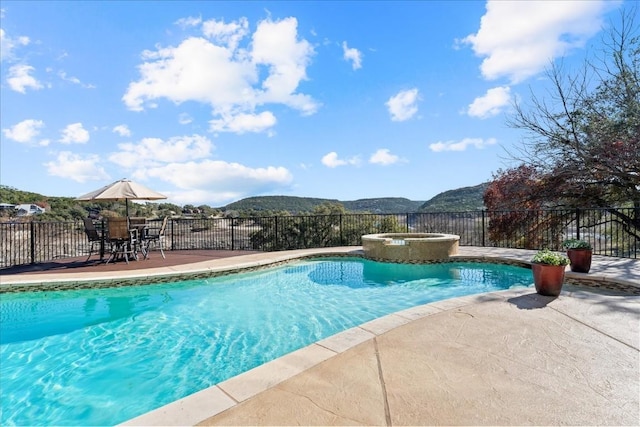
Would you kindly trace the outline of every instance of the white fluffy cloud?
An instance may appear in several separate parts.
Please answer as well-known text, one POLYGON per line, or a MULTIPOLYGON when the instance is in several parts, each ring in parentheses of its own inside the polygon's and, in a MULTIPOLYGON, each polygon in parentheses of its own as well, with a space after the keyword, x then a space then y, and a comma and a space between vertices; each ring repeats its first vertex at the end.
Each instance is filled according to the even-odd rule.
POLYGON ((357 155, 349 159, 339 159, 337 152, 331 152, 322 157, 321 161, 324 166, 331 168, 335 168, 339 166, 352 165, 356 166, 360 164, 360 159, 357 155))
POLYGON ((483 118, 481 119, 492 117, 502 112, 503 108, 509 105, 511 100, 511 95, 510 88, 506 86, 493 88, 488 90, 484 96, 476 98, 469 107, 467 112, 469 116, 474 117, 483 118))
POLYGON ((12 58, 13 56, 14 49, 19 46, 24 46, 29 45, 30 41, 29 37, 21 36, 14 38, 9 37, 5 31, 0 28, 0 61, 4 61, 12 58))
POLYGON ((453 141, 439 142, 428 145, 430 149, 435 152, 452 151, 465 151, 467 147, 472 146, 478 149, 482 149, 490 145, 494 145, 498 141, 494 138, 490 138, 485 140, 480 138, 465 138, 460 141, 453 141))
POLYGON ((177 104, 188 101, 194 101, 209 104, 212 109, 212 129, 221 132, 263 132, 276 124, 275 115, 264 108, 270 104, 280 104, 298 110, 303 114, 313 114, 319 106, 310 96, 296 92, 300 82, 306 79, 306 69, 314 52, 310 43, 298 37, 296 18, 288 18, 277 21, 266 20, 260 21, 246 48, 239 47, 249 33, 248 21, 244 18, 230 23, 213 20, 202 22, 196 18, 180 22, 186 26, 201 25, 202 37, 188 37, 177 46, 143 52, 143 63, 139 65, 140 79, 131 83, 122 99, 129 109, 139 111, 148 106, 153 107, 155 100, 165 98, 177 104))
MULTIPOLYGON (((33 143, 35 138, 40 134, 40 130, 45 126, 44 122, 40 120, 27 119, 9 128, 3 129, 3 132, 6 137, 17 142, 24 143, 33 143)), ((40 143, 40 145, 47 145, 48 141, 45 143, 40 143)))
POLYGON ((182 162, 205 158, 210 155, 213 145, 209 139, 203 136, 197 135, 185 136, 173 137, 166 141, 159 138, 144 138, 138 143, 126 143, 118 144, 119 151, 110 155, 108 160, 125 168, 134 168, 156 166, 166 163, 182 162))
POLYGON ((112 131, 117 134, 121 136, 126 137, 131 136, 131 132, 127 125, 121 124, 123 125, 118 125, 114 127, 112 131))
POLYGON ((291 173, 285 168, 281 167, 252 168, 236 163, 230 163, 222 161, 204 160, 199 162, 172 163, 157 167, 140 170, 133 175, 137 179, 144 179, 151 177, 170 183, 181 189, 180 194, 169 194, 172 200, 179 200, 187 204, 186 198, 190 198, 194 201, 210 200, 210 201, 234 199, 277 191, 288 188, 293 180, 291 173))
POLYGON ((90 138, 89 132, 85 129, 83 127, 82 123, 74 123, 66 126, 62 131, 62 135, 59 141, 64 144, 80 143, 81 144, 88 142, 90 138))
POLYGON ((574 49, 582 47, 588 39, 600 30, 604 13, 620 3, 615 1, 600 0, 508 1, 491 0, 487 2, 485 15, 481 19, 480 28, 477 33, 466 37, 460 42, 471 45, 477 55, 484 58, 481 67, 482 75, 489 80, 506 77, 513 83, 517 83, 540 72, 548 65, 550 60, 565 55, 574 49))
POLYGON ((346 41, 342 42, 343 54, 343 58, 347 61, 351 61, 353 70, 361 69, 362 65, 362 58, 363 54, 357 49, 353 48, 349 48, 346 41))
POLYGON ((378 149, 375 153, 370 156, 369 162, 373 164, 388 165, 396 163, 400 161, 400 158, 396 155, 391 154, 389 149, 378 149))
POLYGON ((24 94, 28 88, 34 90, 41 89, 43 86, 37 79, 29 74, 36 70, 32 66, 24 64, 19 64, 11 67, 9 69, 7 80, 9 87, 13 90, 24 94))
POLYGON ((393 121, 405 121, 411 119, 418 111, 417 103, 419 99, 419 93, 417 88, 402 91, 391 97, 385 104, 387 107, 393 121))
POLYGON ((222 132, 226 131, 241 134, 247 132, 263 132, 273 127, 276 123, 277 119, 270 111, 266 111, 259 114, 252 114, 240 113, 235 115, 223 114, 221 118, 210 121, 210 130, 214 132, 222 132))
POLYGON ((100 164, 100 158, 96 155, 91 155, 83 156, 65 151, 59 153, 54 161, 48 162, 44 164, 48 171, 49 175, 70 179, 81 183, 89 181, 101 181, 109 179, 109 176, 100 164))

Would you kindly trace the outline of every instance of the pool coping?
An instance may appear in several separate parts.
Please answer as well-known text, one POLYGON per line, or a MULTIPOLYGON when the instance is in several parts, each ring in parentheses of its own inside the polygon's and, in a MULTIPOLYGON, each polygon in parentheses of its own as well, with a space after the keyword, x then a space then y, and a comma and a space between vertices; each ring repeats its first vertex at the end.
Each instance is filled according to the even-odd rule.
MULTIPOLYGON (((482 302, 490 298, 502 298, 531 294, 531 286, 451 299, 415 307, 387 315, 331 336, 252 369, 239 375, 121 423, 122 426, 141 425, 195 425, 227 410, 319 364, 392 330, 414 321, 439 313, 482 302)), ((343 256, 363 256, 362 248, 352 247, 342 247, 253 254, 186 265, 131 272, 124 275, 120 272, 106 272, 98 276, 87 273, 70 273, 63 275, 27 275, 4 280, 0 285, 0 292, 13 292, 19 289, 30 290, 45 287, 50 288, 90 284, 94 287, 107 286, 125 286, 131 283, 205 277, 264 268, 304 258, 343 256)), ((582 285, 640 295, 640 261, 596 258, 592 274, 566 272, 566 283, 570 285, 582 285)), ((447 261, 486 262, 530 267, 529 259, 535 251, 507 250, 490 250, 493 248, 476 248, 462 247, 459 254, 447 261)))
MULTIPOLYGON (((102 272, 98 274, 89 272, 57 274, 27 274, 16 276, 0 276, 0 293, 32 291, 47 291, 128 286, 155 283, 164 283, 179 280, 187 280, 212 277, 272 267, 299 259, 319 257, 339 257, 344 256, 365 257, 362 247, 342 247, 309 249, 252 254, 182 265, 129 271, 118 271, 102 272)), ((577 273, 566 270, 565 277, 566 283, 613 289, 634 293, 640 289, 640 260, 601 257, 595 256, 591 273, 577 273), (638 270, 627 279, 622 277, 620 265, 629 262, 635 264, 638 270), (608 258, 604 269, 598 267, 604 258, 608 258)), ((447 259, 427 261, 426 263, 459 262, 481 262, 513 265, 528 268, 532 265, 529 260, 536 251, 475 247, 461 247, 458 254, 447 259)), ((383 262, 392 262, 388 260, 377 260, 383 262)))

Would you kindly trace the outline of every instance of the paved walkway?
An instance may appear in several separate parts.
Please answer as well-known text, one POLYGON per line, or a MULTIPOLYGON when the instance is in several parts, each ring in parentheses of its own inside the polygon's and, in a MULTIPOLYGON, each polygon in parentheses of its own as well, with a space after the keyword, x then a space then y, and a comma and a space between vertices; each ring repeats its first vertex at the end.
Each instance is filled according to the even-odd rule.
MULTIPOLYGON (((417 307, 383 317, 323 340, 214 386, 129 421, 124 425, 640 425, 640 295, 615 290, 565 284, 562 294, 557 298, 538 296, 531 287, 452 299, 417 307)), ((154 271, 146 270, 144 276, 253 267, 313 253, 350 252, 358 249, 353 247, 246 255, 154 271)), ((615 280, 633 288, 640 287, 640 261, 595 257, 589 275, 567 272, 568 282, 584 278, 605 283, 615 280)), ((498 249, 462 247, 459 254, 469 257, 485 256, 528 261, 533 252, 498 249)), ((60 277, 39 274, 29 279, 43 283, 60 277)), ((10 278, 25 283, 25 274, 10 278)), ((64 274, 66 280, 77 273, 64 274)))

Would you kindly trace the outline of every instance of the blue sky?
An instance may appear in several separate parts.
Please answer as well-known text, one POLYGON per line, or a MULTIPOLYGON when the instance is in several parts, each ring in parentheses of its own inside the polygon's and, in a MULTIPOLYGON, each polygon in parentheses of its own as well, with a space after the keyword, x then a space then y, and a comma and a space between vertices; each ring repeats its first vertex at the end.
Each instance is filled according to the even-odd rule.
POLYGON ((282 195, 350 200, 380 197, 401 197, 426 201, 441 192, 489 181, 496 170, 510 166, 505 152, 518 146, 525 134, 504 124, 514 99, 528 99, 531 90, 540 95, 550 88, 543 71, 553 61, 562 60, 568 69, 579 66, 589 52, 597 48, 603 33, 618 17, 622 2, 610 1, 392 1, 283 1, 279 2, 165 1, 1 1, 0 184, 53 196, 79 196, 121 178, 130 178, 168 196, 169 203, 220 206, 249 196, 282 195))

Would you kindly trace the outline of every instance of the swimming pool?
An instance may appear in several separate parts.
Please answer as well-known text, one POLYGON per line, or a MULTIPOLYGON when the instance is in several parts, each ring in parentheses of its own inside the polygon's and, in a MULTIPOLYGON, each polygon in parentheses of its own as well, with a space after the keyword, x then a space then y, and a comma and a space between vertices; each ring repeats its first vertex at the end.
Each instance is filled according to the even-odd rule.
POLYGON ((114 425, 210 386, 321 339, 378 317, 414 306, 455 297, 531 285, 531 270, 507 265, 468 263, 453 263, 426 265, 380 263, 359 258, 323 258, 292 262, 284 266, 196 281, 108 289, 0 295, 0 422, 4 425, 114 425))

